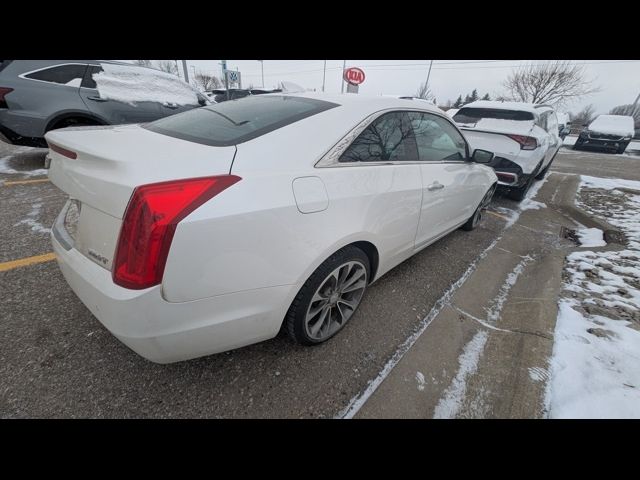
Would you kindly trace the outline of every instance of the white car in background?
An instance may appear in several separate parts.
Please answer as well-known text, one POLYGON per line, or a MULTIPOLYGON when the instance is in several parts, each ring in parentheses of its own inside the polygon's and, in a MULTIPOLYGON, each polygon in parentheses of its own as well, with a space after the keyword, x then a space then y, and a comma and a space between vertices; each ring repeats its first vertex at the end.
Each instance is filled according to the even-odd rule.
POLYGON ((581 132, 573 147, 574 150, 590 147, 612 149, 619 154, 623 153, 635 135, 634 120, 633 116, 611 115, 599 115, 586 129, 581 132))
POLYGON ((63 276, 84 304, 113 334, 137 353, 155 362, 167 363, 215 353, 272 338, 283 326, 296 341, 306 345, 320 344, 338 332, 355 312, 368 286, 402 261, 459 227, 469 231, 477 226, 498 182, 492 169, 478 162, 490 162, 494 154, 479 150, 472 153, 457 126, 438 109, 423 102, 361 96, 301 93, 260 95, 200 108, 147 124, 48 132, 51 160, 49 179, 71 197, 52 228, 52 242, 63 276))
POLYGON ((543 179, 557 153, 562 145, 555 111, 551 106, 516 102, 484 101, 476 101, 463 106, 453 117, 472 147, 487 150, 496 154, 490 165, 495 169, 501 188, 506 189, 510 198, 519 201, 524 198, 534 179, 543 179))
POLYGON ((454 115, 460 110, 456 108, 453 108, 448 110, 445 113, 449 116, 453 118, 454 115))

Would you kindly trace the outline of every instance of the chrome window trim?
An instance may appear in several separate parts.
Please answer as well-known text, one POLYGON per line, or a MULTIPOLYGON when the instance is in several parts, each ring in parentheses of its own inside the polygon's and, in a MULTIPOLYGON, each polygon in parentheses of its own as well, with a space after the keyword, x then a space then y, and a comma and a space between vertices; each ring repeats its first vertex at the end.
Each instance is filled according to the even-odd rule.
MULTIPOLYGON (((51 65, 37 69, 22 73, 18 77, 25 80, 38 82, 65 87, 77 89, 83 87, 76 87, 71 85, 58 83, 49 81, 31 78, 25 76, 28 75, 53 68, 64 66, 75 65, 79 65, 87 67, 96 64, 81 63, 73 62, 68 63, 63 63, 59 64, 51 65)), ((80 79, 82 84, 84 76, 80 79)))
POLYGON ((377 111, 369 115, 354 127, 343 137, 335 144, 314 164, 314 168, 334 168, 368 166, 401 165, 451 164, 464 164, 469 162, 470 154, 468 141, 458 126, 446 114, 418 108, 396 107, 377 111), (430 114, 441 118, 445 120, 455 128, 460 134, 465 143, 466 148, 467 160, 416 161, 384 161, 362 162, 339 162, 339 158, 344 152, 363 131, 375 120, 385 114, 393 112, 416 112, 430 114))

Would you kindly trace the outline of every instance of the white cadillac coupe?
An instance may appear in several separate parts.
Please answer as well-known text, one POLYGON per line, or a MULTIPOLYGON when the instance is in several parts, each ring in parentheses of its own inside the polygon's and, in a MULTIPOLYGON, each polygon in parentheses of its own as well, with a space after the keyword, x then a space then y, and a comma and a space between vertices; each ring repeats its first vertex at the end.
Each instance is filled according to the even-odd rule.
POLYGON ((471 152, 463 134, 448 116, 427 102, 350 94, 338 95, 300 93, 253 96, 196 109, 143 125, 75 128, 51 131, 45 136, 50 148, 50 180, 71 197, 52 228, 52 241, 62 273, 76 294, 109 331, 140 355, 155 362, 168 363, 228 350, 275 337, 283 325, 292 338, 306 346, 324 342, 341 330, 356 311, 368 286, 402 261, 459 227, 469 231, 477 226, 498 182, 494 171, 486 165, 494 156, 484 149, 471 152))

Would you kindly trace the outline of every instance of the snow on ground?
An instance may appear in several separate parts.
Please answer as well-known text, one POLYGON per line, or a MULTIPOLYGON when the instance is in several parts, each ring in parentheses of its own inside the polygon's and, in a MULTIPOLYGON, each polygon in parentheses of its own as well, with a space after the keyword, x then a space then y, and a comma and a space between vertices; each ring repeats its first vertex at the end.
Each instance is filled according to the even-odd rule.
POLYGON ((131 104, 144 101, 161 103, 166 102, 175 103, 179 105, 198 105, 197 91, 191 86, 174 75, 152 69, 110 64, 103 64, 104 71, 93 75, 101 98, 110 99, 131 104))
POLYGON ((435 409, 433 418, 438 419, 442 419, 455 418, 461 407, 466 393, 466 379, 477 371, 478 363, 483 352, 488 338, 488 332, 483 330, 476 333, 470 342, 465 345, 463 352, 458 359, 459 367, 456 376, 445 392, 435 409))
MULTIPOLYGON (((46 169, 24 170, 16 170, 10 166, 10 162, 13 158, 15 154, 11 154, 0 158, 0 174, 16 174, 28 176, 33 176, 46 175, 48 171, 46 169)), ((36 150, 29 147, 18 147, 15 152, 18 153, 30 150, 36 150)))
POLYGON ((606 242, 604 240, 604 232, 597 228, 582 228, 577 231, 577 235, 580 241, 581 247, 599 247, 606 246, 606 242))
POLYGON ((559 302, 559 311, 555 331, 555 341, 550 366, 550 380, 547 385, 546 403, 549 418, 640 418, 640 182, 583 176, 576 204, 591 214, 605 218, 607 222, 621 230, 627 237, 628 243, 623 250, 599 251, 580 250, 569 255, 565 264, 563 297, 559 302))
POLYGON ((25 225, 31 228, 32 231, 36 233, 48 234, 51 230, 43 225, 37 220, 40 216, 43 204, 41 198, 36 199, 36 203, 32 204, 32 208, 31 210, 24 219, 16 223, 14 226, 25 225))

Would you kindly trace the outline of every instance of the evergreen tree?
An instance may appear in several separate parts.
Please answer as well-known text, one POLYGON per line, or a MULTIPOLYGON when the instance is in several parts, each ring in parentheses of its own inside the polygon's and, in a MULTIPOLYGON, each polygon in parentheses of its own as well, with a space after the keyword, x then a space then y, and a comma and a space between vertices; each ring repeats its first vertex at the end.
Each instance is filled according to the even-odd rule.
POLYGON ((454 101, 453 108, 460 108, 462 105, 463 104, 462 97, 460 94, 459 96, 455 102, 454 101))
POLYGON ((472 101, 470 96, 468 93, 465 97, 463 105, 464 103, 465 105, 471 102, 472 101))
POLYGON ((487 92, 482 98, 482 100, 487 100, 487 101, 491 100, 489 95, 487 92))
POLYGON ((473 102, 478 100, 479 98, 477 91, 477 89, 474 89, 470 97, 470 101, 473 102))

